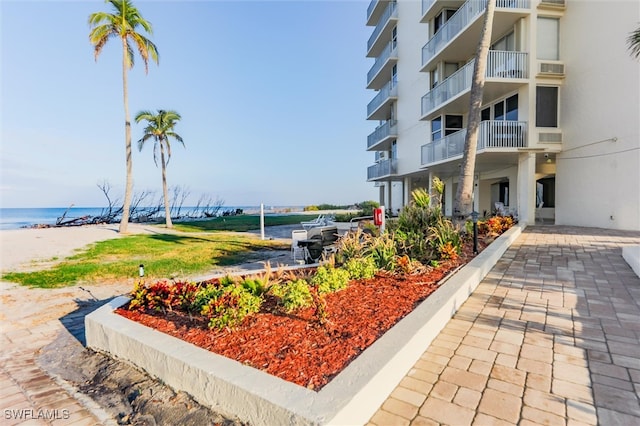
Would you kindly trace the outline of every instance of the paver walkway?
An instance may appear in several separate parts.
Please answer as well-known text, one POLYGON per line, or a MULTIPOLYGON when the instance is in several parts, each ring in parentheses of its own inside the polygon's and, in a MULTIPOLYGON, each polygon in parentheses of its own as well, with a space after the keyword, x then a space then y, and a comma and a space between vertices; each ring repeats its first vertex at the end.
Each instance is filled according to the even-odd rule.
POLYGON ((622 258, 621 245, 640 244, 640 233, 558 226, 527 228, 467 300, 372 418, 370 425, 536 425, 640 425, 640 280, 622 258))

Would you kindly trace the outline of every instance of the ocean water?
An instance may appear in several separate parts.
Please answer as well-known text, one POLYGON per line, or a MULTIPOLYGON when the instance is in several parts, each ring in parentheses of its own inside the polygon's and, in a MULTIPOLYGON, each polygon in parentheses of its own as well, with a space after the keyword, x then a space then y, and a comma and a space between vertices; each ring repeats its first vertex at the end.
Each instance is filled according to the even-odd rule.
MULTIPOLYGON (((106 210, 100 207, 73 207, 71 208, 0 208, 0 230, 16 229, 38 225, 55 225, 57 219, 67 212, 65 217, 68 219, 86 216, 98 216, 104 213, 106 210)), ((261 207, 257 206, 225 206, 220 209, 220 213, 224 211, 230 210, 234 211, 238 208, 249 214, 259 213, 261 207)), ((189 214, 193 215, 197 215, 198 213, 195 207, 182 207, 180 211, 182 216, 189 214)), ((279 207, 265 206, 265 213, 275 213, 291 208, 289 207, 279 207)))

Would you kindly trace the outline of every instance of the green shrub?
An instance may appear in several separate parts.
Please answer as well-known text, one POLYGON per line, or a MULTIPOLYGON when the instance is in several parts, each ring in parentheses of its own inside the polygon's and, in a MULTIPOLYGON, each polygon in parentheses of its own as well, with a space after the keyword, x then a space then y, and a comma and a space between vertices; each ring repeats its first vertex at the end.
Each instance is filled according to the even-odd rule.
POLYGON ((459 229, 449 220, 442 217, 435 225, 430 228, 430 238, 432 245, 438 252, 442 258, 454 258, 453 253, 457 256, 460 252, 462 242, 459 229))
POLYGON ((375 264, 378 269, 384 269, 392 272, 395 268, 395 262, 397 253, 397 249, 393 238, 390 233, 385 233, 372 239, 371 248, 371 255, 374 260, 375 264))
POLYGON ((284 309, 288 312, 301 308, 310 307, 313 301, 308 283, 302 279, 296 279, 296 280, 272 286, 272 292, 276 297, 280 298, 284 309))
POLYGON ((249 315, 259 311, 262 301, 261 297, 255 296, 241 285, 233 284, 222 288, 222 293, 216 297, 209 300, 209 303, 202 307, 201 313, 209 318, 209 328, 215 328, 233 327, 238 325, 249 315))
POLYGON ((378 269, 373 258, 369 256, 370 257, 354 257, 349 259, 343 266, 343 267, 348 273, 351 279, 366 279, 374 277, 378 269))
POLYGON ((315 275, 311 279, 310 284, 316 287, 320 296, 328 293, 332 293, 343 289, 347 287, 349 282, 349 274, 346 270, 332 267, 328 265, 324 265, 317 268, 315 275))
POLYGON ((419 208, 428 209, 431 207, 431 197, 426 189, 422 188, 417 188, 412 191, 411 194, 414 205, 419 208))
POLYGON ((346 233, 340 238, 336 244, 336 248, 335 259, 338 264, 342 264, 353 258, 364 257, 370 253, 369 249, 371 240, 371 236, 363 231, 363 230, 359 228, 354 231, 346 233))
POLYGON ((380 203, 373 201, 365 201, 358 203, 358 209, 359 207, 362 211, 362 216, 373 216, 373 210, 376 208, 380 207, 380 203))

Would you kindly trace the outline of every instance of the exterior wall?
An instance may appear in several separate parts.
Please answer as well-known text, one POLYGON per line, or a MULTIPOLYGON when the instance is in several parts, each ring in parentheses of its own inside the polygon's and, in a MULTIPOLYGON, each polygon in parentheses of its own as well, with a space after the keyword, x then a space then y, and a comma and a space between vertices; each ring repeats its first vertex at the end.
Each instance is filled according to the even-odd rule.
POLYGON ((419 18, 421 14, 421 1, 398 1, 398 98, 397 104, 398 134, 397 144, 398 160, 398 173, 402 175, 415 172, 421 168, 421 159, 420 155, 421 145, 427 143, 430 131, 430 126, 429 122, 420 121, 421 111, 420 97, 429 90, 428 74, 419 72, 422 59, 421 55, 422 47, 428 40, 427 33, 428 26, 419 22, 419 18))
POLYGON ((570 1, 561 24, 561 54, 566 66, 566 81, 561 90, 561 125, 564 133, 563 152, 557 156, 556 197, 556 223, 561 224, 618 229, 640 230, 640 103, 638 99, 640 92, 640 61, 630 56, 626 42, 629 33, 638 26, 640 18, 640 3, 633 1, 570 1))
MULTIPOLYGON (((640 61, 630 56, 626 41, 629 33, 637 27, 640 20, 640 3, 634 0, 566 0, 566 8, 539 7, 540 0, 532 0, 530 13, 513 26, 518 50, 529 53, 529 80, 512 89, 519 94, 518 120, 528 121, 528 149, 512 153, 512 161, 504 163, 504 154, 497 155, 491 170, 475 171, 481 177, 475 195, 475 208, 480 212, 494 210, 491 184, 506 178, 509 182, 509 210, 517 213, 521 220, 530 224, 535 223, 536 207, 536 179, 555 175, 555 207, 545 206, 548 214, 559 224, 620 229, 640 230, 640 61), (538 16, 560 17, 560 60, 565 66, 565 77, 539 77, 536 40, 538 16), (536 128, 536 89, 538 85, 559 86, 559 124, 557 129, 536 128), (562 131, 562 142, 539 142, 538 132, 562 131), (545 153, 550 156, 547 164, 545 153)), ((445 214, 451 215, 457 182, 453 167, 425 170, 421 164, 421 146, 431 141, 430 122, 421 120, 421 98, 429 89, 429 74, 420 70, 422 63, 422 48, 428 39, 429 25, 419 22, 421 15, 421 2, 400 0, 398 4, 398 100, 396 106, 397 132, 397 175, 384 183, 390 188, 384 192, 384 204, 396 210, 410 201, 410 193, 414 186, 426 186, 433 174, 445 181, 445 214), (402 190, 393 190, 397 182, 401 182, 402 190)), ((467 111, 461 110, 464 119, 463 126, 467 124, 467 111)), ((494 33, 493 42, 504 34, 494 33)), ((485 160, 495 154, 485 153, 485 160)))

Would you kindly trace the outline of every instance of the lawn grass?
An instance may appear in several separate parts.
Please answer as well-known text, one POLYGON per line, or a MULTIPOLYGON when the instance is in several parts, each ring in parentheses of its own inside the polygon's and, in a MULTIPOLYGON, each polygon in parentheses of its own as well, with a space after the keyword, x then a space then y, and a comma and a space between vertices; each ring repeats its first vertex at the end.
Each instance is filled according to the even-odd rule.
POLYGON ((28 272, 15 272, 4 274, 1 279, 29 286, 48 288, 60 287, 87 282, 91 283, 121 281, 137 277, 140 263, 144 265, 147 278, 178 278, 205 272, 217 266, 224 266, 236 264, 255 258, 255 252, 259 250, 277 250, 288 249, 289 245, 281 242, 269 240, 262 241, 254 236, 237 234, 226 232, 214 232, 200 235, 178 234, 150 234, 128 236, 99 242, 91 245, 84 251, 66 259, 47 270, 28 272))
MULTIPOLYGON (((260 230, 260 216, 256 215, 238 215, 236 216, 227 216, 219 217, 203 220, 199 220, 184 222, 174 221, 174 229, 185 232, 222 231, 236 231, 243 232, 251 230, 260 230)), ((270 226, 300 224, 300 222, 310 220, 316 217, 312 215, 303 215, 266 215, 264 218, 265 226, 270 226)))

